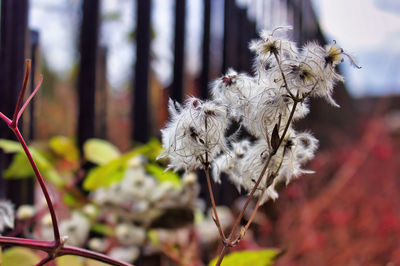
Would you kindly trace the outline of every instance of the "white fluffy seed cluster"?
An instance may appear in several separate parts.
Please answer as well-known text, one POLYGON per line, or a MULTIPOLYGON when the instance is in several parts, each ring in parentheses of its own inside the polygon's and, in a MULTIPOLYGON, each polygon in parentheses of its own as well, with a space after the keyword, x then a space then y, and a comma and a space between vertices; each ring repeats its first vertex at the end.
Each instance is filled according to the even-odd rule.
POLYGON ((171 118, 162 132, 162 140, 165 151, 162 156, 170 159, 169 169, 189 171, 203 169, 211 164, 214 181, 221 182, 221 173, 225 173, 238 190, 251 191, 263 169, 267 159, 271 157, 266 173, 255 194, 262 197, 262 203, 270 198, 275 199, 279 196, 276 190, 277 183, 288 184, 292 179, 302 174, 311 172, 301 168, 313 158, 319 142, 309 133, 295 131, 290 123, 303 118, 310 112, 307 101, 308 97, 322 97, 334 106, 338 107, 332 96, 335 83, 344 80, 334 69, 343 59, 343 55, 347 55, 335 43, 322 47, 313 42, 299 49, 296 44, 283 36, 288 27, 280 27, 271 32, 262 30, 259 39, 251 42, 249 47, 256 55, 254 62, 254 75, 239 73, 232 69, 212 84, 211 92, 212 100, 204 101, 190 97, 182 106, 170 99, 169 108, 171 118), (233 120, 241 126, 239 130, 244 129, 253 136, 256 141, 235 137, 235 134, 227 137, 227 130, 233 120), (295 111, 291 116, 293 106, 295 111), (279 142, 279 148, 275 147, 279 142))

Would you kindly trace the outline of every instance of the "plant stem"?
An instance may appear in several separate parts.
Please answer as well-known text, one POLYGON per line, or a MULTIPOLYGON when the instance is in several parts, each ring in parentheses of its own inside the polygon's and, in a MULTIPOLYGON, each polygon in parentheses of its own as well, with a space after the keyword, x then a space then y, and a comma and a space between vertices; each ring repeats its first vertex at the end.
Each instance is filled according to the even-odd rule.
POLYGON ((281 65, 277 52, 272 53, 274 54, 276 60, 280 71, 284 82, 284 87, 285 85, 286 90, 292 99, 295 99, 296 98, 292 93, 289 88, 288 85, 286 78, 282 69, 281 65))
MULTIPOLYGON (((293 106, 284 130, 279 140, 279 144, 276 149, 271 152, 260 174, 245 203, 237 218, 236 219, 234 224, 228 237, 228 244, 232 244, 233 237, 240 222, 244 214, 244 213, 253 197, 261 181, 264 176, 272 157, 274 156, 281 145, 289 128, 293 118, 298 102, 295 97, 293 98, 294 102, 293 106)), ((224 245, 220 253, 216 266, 220 265, 228 249, 228 245, 224 245)), ((250 224, 246 227, 250 226, 250 224)))
POLYGON ((18 99, 12 120, 0 112, 0 118, 5 121, 9 128, 13 131, 21 145, 29 161, 45 197, 48 207, 51 216, 54 236, 54 241, 48 241, 34 240, 22 238, 0 236, 0 248, 7 245, 20 246, 43 251, 47 253, 46 257, 40 261, 37 265, 43 265, 57 257, 65 255, 75 255, 88 258, 118 266, 129 266, 130 264, 120 261, 99 253, 88 250, 70 246, 64 245, 65 239, 61 238, 54 207, 44 181, 24 139, 18 128, 18 121, 24 110, 38 90, 42 82, 42 78, 32 94, 28 98, 24 105, 20 109, 23 99, 24 93, 26 89, 31 65, 30 60, 26 60, 26 70, 22 87, 18 99))
MULTIPOLYGON (((237 218, 236 219, 234 224, 228 237, 228 243, 232 241, 235 232, 244 214, 244 213, 253 197, 253 196, 257 189, 266 171, 271 160, 272 156, 270 155, 267 160, 256 182, 247 199, 237 218)), ((227 245, 224 245, 219 256, 216 266, 220 265, 225 254, 227 250, 227 245)))
POLYGON ((207 183, 211 201, 214 214, 215 218, 214 221, 219 231, 220 237, 221 237, 223 242, 227 241, 226 240, 226 238, 222 228, 221 225, 216 207, 216 206, 212 189, 209 172, 209 167, 206 167, 204 170, 206 175, 207 183))
POLYGON ((252 222, 257 212, 260 205, 261 200, 265 192, 265 190, 264 190, 261 195, 260 195, 258 199, 255 207, 248 221, 248 222, 244 228, 244 232, 243 230, 244 234, 248 229, 252 222))
POLYGON ((54 250, 55 246, 55 241, 48 241, 25 239, 24 238, 6 237, 0 236, 0 246, 4 246, 8 245, 25 247, 37 250, 41 250, 48 253, 51 258, 50 260, 60 256, 67 255, 75 255, 96 260, 114 265, 121 266, 130 266, 131 264, 121 261, 114 259, 103 254, 80 248, 70 246, 66 245, 62 246, 56 254, 52 254, 54 250))
POLYGON ((19 95, 13 116, 12 122, 11 123, 11 127, 16 127, 17 125, 18 119, 18 115, 20 107, 21 106, 24 94, 27 87, 28 82, 31 68, 31 60, 27 59, 26 62, 26 68, 23 82, 21 90, 19 94, 19 95))
POLYGON ((44 195, 48 206, 52 221, 53 230, 55 241, 57 244, 61 244, 61 239, 58 227, 58 224, 56 216, 54 207, 44 181, 36 165, 24 139, 23 138, 19 130, 16 126, 14 128, 12 124, 10 124, 10 127, 12 131, 13 131, 21 145, 29 161, 37 179, 40 185, 42 191, 44 195))

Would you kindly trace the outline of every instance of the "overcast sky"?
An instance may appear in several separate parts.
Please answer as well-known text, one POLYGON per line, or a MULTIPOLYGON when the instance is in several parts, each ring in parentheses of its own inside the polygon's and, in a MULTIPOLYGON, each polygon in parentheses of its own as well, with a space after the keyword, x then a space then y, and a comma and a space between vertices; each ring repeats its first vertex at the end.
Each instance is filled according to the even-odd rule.
POLYGON ((358 62, 362 67, 361 71, 345 65, 345 74, 351 93, 356 96, 361 96, 367 94, 385 94, 400 93, 400 0, 395 0, 314 0, 313 3, 323 31, 330 39, 335 39, 346 51, 355 56, 358 62))
MULTIPOLYGON (((375 94, 383 94, 400 93, 400 0, 312 0, 323 31, 329 39, 334 40, 348 52, 354 56, 362 67, 361 71, 344 64, 344 74, 351 93, 356 96, 375 94)), ((78 20, 79 0, 31 0, 30 26, 40 30, 41 46, 51 68, 61 75, 68 73, 74 61, 75 41, 74 27, 78 20)), ((110 22, 103 26, 100 42, 108 46, 108 78, 113 88, 120 87, 129 80, 134 60, 134 49, 128 39, 129 33, 134 27, 134 8, 132 0, 104 0, 102 7, 102 13, 110 13, 118 11, 120 15, 118 20, 110 22)), ((171 77, 173 54, 172 56, 173 0, 153 0, 154 11, 152 15, 152 21, 156 36, 151 48, 156 56, 153 66, 162 83, 166 85, 170 82, 171 77)), ((186 64, 192 72, 198 70, 200 60, 202 0, 188 0, 188 18, 186 31, 189 36, 186 48, 190 55, 186 64)))

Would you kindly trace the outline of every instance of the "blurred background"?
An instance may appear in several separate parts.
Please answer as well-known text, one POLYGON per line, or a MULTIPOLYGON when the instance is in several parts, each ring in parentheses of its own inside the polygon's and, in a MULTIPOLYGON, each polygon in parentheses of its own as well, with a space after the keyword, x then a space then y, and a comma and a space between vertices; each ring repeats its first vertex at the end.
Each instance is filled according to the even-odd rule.
MULTIPOLYGON (((1 0, 0 83, 0 111, 7 115, 12 114, 23 77, 25 58, 32 58, 33 73, 30 86, 37 83, 40 72, 44 75, 44 82, 34 102, 24 116, 22 126, 23 133, 30 142, 42 142, 59 135, 72 138, 80 151, 87 139, 98 138, 111 142, 123 153, 153 137, 160 137, 160 130, 168 119, 167 107, 168 97, 181 102, 190 94, 205 99, 209 97, 208 84, 231 67, 239 71, 252 72, 252 55, 248 49, 248 43, 263 29, 272 29, 281 25, 293 25, 291 37, 301 45, 313 41, 323 44, 334 41, 355 59, 362 69, 355 69, 346 59, 339 70, 347 82, 337 85, 334 96, 341 109, 336 109, 319 100, 312 100, 310 115, 295 127, 310 130, 320 141, 320 150, 309 166, 316 174, 303 176, 281 191, 279 200, 270 202, 261 208, 252 230, 236 249, 252 249, 271 247, 284 251, 276 263, 280 265, 397 265, 400 261, 400 99, 400 2, 396 0, 235 0, 1 0)), ((32 180, 0 178, 0 197, 9 199, 17 205, 33 203, 32 180)), ((215 186, 217 205, 233 206, 229 210, 236 214, 242 199, 233 186, 224 182, 215 186)), ((0 171, 7 169, 12 159, 8 154, 0 153, 0 171)), ((3 122, 0 126, 0 138, 15 140, 3 122)), ((200 174, 200 196, 208 206, 208 193, 200 174)), ((213 256, 203 256, 205 262, 213 256)), ((85 164, 82 169, 92 167, 85 164)))

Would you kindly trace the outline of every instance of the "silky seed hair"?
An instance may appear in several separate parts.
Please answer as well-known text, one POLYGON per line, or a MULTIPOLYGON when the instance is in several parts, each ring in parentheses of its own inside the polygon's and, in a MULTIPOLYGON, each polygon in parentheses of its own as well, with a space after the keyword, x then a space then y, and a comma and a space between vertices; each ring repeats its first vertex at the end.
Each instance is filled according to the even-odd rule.
POLYGON ((169 104, 170 120, 161 132, 164 152, 161 156, 169 158, 169 169, 191 171, 210 167, 214 181, 220 184, 222 173, 241 191, 250 192, 262 170, 266 161, 271 155, 269 167, 255 194, 262 197, 262 202, 278 198, 277 184, 281 183, 288 184, 300 175, 313 173, 303 168, 313 158, 318 147, 318 140, 309 133, 296 131, 292 123, 305 118, 310 111, 308 103, 310 97, 321 97, 333 106, 340 107, 333 98, 335 83, 343 81, 343 77, 335 71, 344 58, 349 58, 351 64, 355 64, 353 59, 334 42, 323 47, 312 41, 300 48, 286 36, 291 27, 283 26, 270 31, 265 30, 260 32, 260 38, 250 42, 249 48, 254 54, 253 76, 230 69, 211 84, 212 100, 204 101, 191 97, 182 105, 171 100, 169 104), (249 134, 248 139, 239 139, 237 131, 230 136, 226 134, 231 121, 235 121, 241 129, 249 134))

